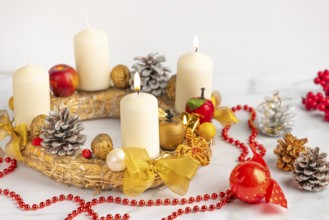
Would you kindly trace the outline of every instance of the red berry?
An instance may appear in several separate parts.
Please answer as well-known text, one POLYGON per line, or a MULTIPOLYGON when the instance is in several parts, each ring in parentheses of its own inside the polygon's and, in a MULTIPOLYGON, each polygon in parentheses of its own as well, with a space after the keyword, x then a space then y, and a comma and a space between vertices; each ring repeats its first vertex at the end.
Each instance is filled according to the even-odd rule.
POLYGON ((318 73, 318 77, 322 78, 323 76, 323 75, 322 71, 319 71, 318 73))
POLYGON ((326 68, 323 72, 323 75, 329 75, 329 70, 327 69, 326 68))
POLYGON ((39 137, 34 138, 31 142, 33 144, 31 145, 37 146, 41 146, 41 144, 43 141, 43 139, 39 137))
POLYGON ((324 111, 326 109, 324 104, 321 103, 317 106, 320 111, 324 111))
POLYGON ((92 152, 88 149, 84 149, 82 152, 82 156, 86 159, 87 159, 91 158, 92 154, 92 152))
POLYGON ((321 79, 317 77, 317 78, 314 79, 314 83, 317 84, 319 84, 321 80, 321 79))

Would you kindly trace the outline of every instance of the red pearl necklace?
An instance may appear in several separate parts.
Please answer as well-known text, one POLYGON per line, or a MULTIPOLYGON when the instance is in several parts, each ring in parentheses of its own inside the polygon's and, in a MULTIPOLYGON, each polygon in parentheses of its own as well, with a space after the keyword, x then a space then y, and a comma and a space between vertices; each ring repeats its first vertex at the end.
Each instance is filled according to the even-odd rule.
MULTIPOLYGON (((0 171, 0 179, 12 172, 17 168, 17 161, 14 159, 9 158, 11 157, 6 157, 5 160, 6 163, 10 164, 9 166, 2 171, 0 171)), ((1 157, 0 160, 0 164, 3 163, 3 159, 1 157)))
MULTIPOLYGON (((92 201, 87 202, 79 196, 75 196, 71 194, 65 195, 55 196, 37 204, 26 204, 22 198, 16 192, 6 189, 2 190, 0 187, 0 195, 3 195, 16 201, 17 205, 24 211, 34 211, 64 200, 77 203, 78 208, 72 211, 65 219, 70 220, 82 213, 86 213, 94 220, 126 220, 130 218, 129 214, 126 213, 122 215, 118 213, 113 215, 109 214, 105 216, 99 217, 98 213, 96 213, 92 207, 104 203, 117 203, 115 204, 143 207, 149 207, 153 206, 170 205, 174 206, 179 205, 183 205, 197 203, 202 201, 217 200, 217 203, 201 206, 197 205, 180 208, 161 220, 171 220, 176 218, 180 215, 200 212, 213 211, 217 209, 221 209, 224 205, 228 203, 234 199, 230 190, 226 190, 226 192, 198 195, 194 197, 184 198, 147 200, 138 200, 119 197, 108 196, 107 198, 102 196, 91 200, 92 201)), ((256 117, 256 113, 255 110, 247 105, 242 106, 238 105, 232 108, 233 112, 244 110, 251 114, 248 124, 252 132, 249 138, 249 144, 253 144, 261 156, 265 156, 266 150, 264 146, 255 141, 258 132, 253 123, 256 117)), ((227 134, 231 126, 227 124, 222 131, 222 136, 225 141, 234 145, 242 151, 238 159, 241 162, 252 159, 250 158, 246 158, 249 152, 246 144, 234 139, 227 134)), ((0 172, 0 178, 15 170, 17 166, 17 162, 7 157, 5 161, 12 164, 2 172, 0 172)), ((0 158, 0 163, 3 161, 0 158)))
POLYGON ((5 189, 4 190, 0 189, 0 195, 2 194, 13 200, 17 203, 18 207, 25 211, 35 211, 46 207, 61 201, 71 201, 76 203, 80 206, 69 214, 68 214, 65 220, 70 220, 74 218, 80 214, 84 212, 88 214, 93 220, 99 219, 100 220, 119 220, 123 219, 126 220, 130 218, 129 214, 126 213, 122 215, 118 213, 114 215, 110 214, 106 216, 99 217, 92 207, 98 204, 107 203, 114 203, 122 205, 126 205, 144 207, 158 206, 165 205, 179 205, 192 204, 197 202, 220 199, 216 204, 204 205, 200 206, 196 205, 192 206, 188 206, 183 209, 181 208, 174 212, 170 215, 165 218, 162 218, 162 220, 171 220, 176 218, 181 215, 186 214, 200 212, 213 211, 216 209, 221 209, 225 204, 230 202, 233 198, 230 189, 224 192, 200 195, 193 197, 185 198, 177 199, 179 198, 171 199, 162 199, 150 200, 146 201, 142 199, 140 200, 130 200, 127 198, 109 196, 106 198, 102 196, 97 199, 92 199, 91 201, 87 202, 79 196, 75 196, 71 194, 66 195, 54 196, 50 199, 43 201, 38 204, 32 204, 32 205, 25 203, 23 199, 16 192, 5 189))
MULTIPOLYGON (((256 112, 253 107, 249 107, 248 105, 244 105, 243 107, 240 105, 235 106, 237 107, 232 107, 232 111, 235 112, 242 110, 246 111, 250 113, 250 117, 248 121, 249 128, 250 128, 252 132, 251 133, 249 137, 249 145, 254 145, 259 154, 263 157, 266 153, 266 149, 263 145, 258 143, 255 139, 258 133, 258 129, 254 126, 254 122, 256 118, 256 112)), ((222 131, 222 136, 225 141, 229 143, 234 145, 242 151, 239 157, 238 158, 239 162, 243 162, 247 160, 250 160, 252 158, 246 158, 249 153, 249 152, 248 148, 246 144, 234 139, 234 138, 229 136, 228 134, 229 128, 230 130, 231 125, 226 125, 222 131)))

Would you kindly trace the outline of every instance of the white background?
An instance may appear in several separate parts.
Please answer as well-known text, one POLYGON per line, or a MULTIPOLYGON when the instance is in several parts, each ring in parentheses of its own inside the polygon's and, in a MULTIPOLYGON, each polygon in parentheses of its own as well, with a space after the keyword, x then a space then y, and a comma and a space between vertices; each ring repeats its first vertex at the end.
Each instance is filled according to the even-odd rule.
MULTIPOLYGON (((149 0, 94 1, 62 0, 51 1, 41 0, 20 1, 16 0, 0 1, 0 109, 8 109, 7 102, 12 93, 11 76, 13 71, 27 64, 27 56, 32 63, 47 69, 58 63, 66 63, 74 66, 73 36, 86 27, 84 12, 88 14, 91 25, 108 33, 110 42, 111 65, 124 64, 132 66, 134 57, 156 51, 167 56, 167 64, 175 73, 177 60, 180 55, 192 50, 192 42, 194 35, 198 35, 200 40, 200 50, 214 58, 214 88, 220 91, 223 97, 223 105, 247 104, 255 106, 277 89, 285 96, 291 96, 296 107, 295 127, 292 133, 300 138, 308 137, 310 147, 320 146, 321 150, 328 153, 329 129, 328 122, 323 122, 323 114, 318 112, 310 113, 305 111, 300 104, 300 97, 311 90, 317 92, 321 89, 311 82, 317 71, 329 67, 329 0, 238 0, 214 0, 210 1, 182 0, 153 1, 149 0)), ((276 219, 328 219, 329 200, 328 189, 317 193, 309 193, 296 189, 290 173, 280 171, 275 167, 276 160, 273 150, 276 145, 276 139, 260 135, 256 139, 267 148, 266 160, 271 170, 272 177, 278 181, 286 195, 288 202, 288 210, 272 205, 263 203, 251 205, 236 201, 221 210, 184 216, 180 219, 276 219)), ((80 195, 87 200, 93 199, 93 191, 69 187, 51 180, 40 173, 19 163, 19 170, 0 181, 0 188, 8 188, 21 194, 30 204, 44 200, 54 195, 73 193, 80 195)), ((237 163, 238 150, 223 141, 217 134, 213 150, 213 157, 210 165, 200 169, 191 184, 187 197, 207 193, 217 192, 227 189, 230 172, 237 163)), ((77 206, 70 203, 58 204, 37 212, 22 212, 11 201, 0 196, 0 211, 1 219, 62 219, 77 206)), ((166 216, 178 208, 173 206, 146 209, 118 206, 107 204, 95 208, 100 214, 129 212, 133 219, 159 219, 166 216)), ((89 146, 93 137, 101 132, 111 134, 115 147, 120 147, 119 121, 115 119, 84 121, 88 138, 85 147, 89 146)), ((237 114, 242 123, 233 127, 229 134, 245 142, 250 132, 246 125, 247 114, 237 114)), ((175 198, 174 194, 167 189, 147 191, 138 199, 175 198)), ((123 196, 120 192, 105 191, 101 195, 123 196)), ((220 131, 221 126, 215 121, 216 128, 220 131)), ((84 215, 76 219, 87 219, 84 215)), ((0 142, 2 148, 7 142, 0 142)))
POLYGON ((65 63, 74 65, 73 36, 86 27, 84 12, 88 14, 91 26, 107 32, 109 36, 111 61, 112 66, 120 63, 131 66, 134 57, 138 55, 145 55, 150 52, 157 51, 167 56, 168 65, 175 73, 177 59, 182 53, 192 50, 192 40, 194 35, 198 35, 200 39, 200 51, 209 54, 215 61, 215 74, 266 74, 270 73, 287 74, 300 74, 313 73, 319 69, 325 68, 329 61, 329 1, 325 0, 225 0, 165 0, 158 1, 150 0, 122 0, 118 1, 110 0, 58 0, 54 1, 36 0, 25 1, 21 0, 0 0, 0 72, 11 72, 26 64, 27 55, 26 48, 28 48, 30 61, 47 69, 58 63, 65 63))

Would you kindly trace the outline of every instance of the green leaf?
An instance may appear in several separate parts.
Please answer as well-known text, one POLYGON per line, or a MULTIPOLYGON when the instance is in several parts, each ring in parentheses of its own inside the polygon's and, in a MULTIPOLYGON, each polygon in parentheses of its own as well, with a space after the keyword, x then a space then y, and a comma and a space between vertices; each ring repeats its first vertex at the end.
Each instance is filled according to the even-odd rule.
POLYGON ((195 98, 190 98, 187 103, 187 105, 191 111, 193 111, 198 108, 204 104, 206 100, 205 99, 195 98))

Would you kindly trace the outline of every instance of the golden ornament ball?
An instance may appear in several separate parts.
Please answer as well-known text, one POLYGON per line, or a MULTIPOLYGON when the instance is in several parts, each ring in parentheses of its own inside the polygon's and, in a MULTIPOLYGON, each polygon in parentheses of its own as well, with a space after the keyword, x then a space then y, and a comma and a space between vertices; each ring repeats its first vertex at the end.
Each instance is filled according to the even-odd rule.
POLYGON ((181 145, 184 141, 185 135, 185 127, 183 123, 179 118, 175 117, 174 117, 172 121, 160 121, 159 124, 160 145, 162 149, 168 150, 175 150, 180 143, 181 145))
POLYGON ((13 96, 9 99, 8 104, 9 107, 13 112, 14 108, 14 100, 13 96))
POLYGON ((124 89, 129 87, 130 71, 128 67, 120 64, 114 67, 111 72, 111 79, 115 87, 119 89, 124 89))
POLYGON ((167 83, 166 90, 168 98, 171 98, 169 99, 173 100, 175 99, 176 83, 176 74, 172 76, 167 83))
POLYGON ((215 137, 216 133, 216 128, 212 123, 208 122, 205 122, 203 123, 199 126, 198 131, 197 131, 200 136, 204 138, 208 141, 212 140, 215 137))
POLYGON ((30 135, 32 140, 39 136, 42 132, 42 129, 45 125, 45 120, 47 117, 47 115, 42 114, 40 115, 39 115, 33 119, 30 128, 30 135))
POLYGON ((95 157, 104 160, 106 160, 107 154, 113 149, 113 145, 112 140, 110 136, 106 134, 98 134, 93 140, 91 144, 91 148, 93 153, 95 157))

